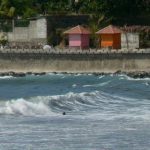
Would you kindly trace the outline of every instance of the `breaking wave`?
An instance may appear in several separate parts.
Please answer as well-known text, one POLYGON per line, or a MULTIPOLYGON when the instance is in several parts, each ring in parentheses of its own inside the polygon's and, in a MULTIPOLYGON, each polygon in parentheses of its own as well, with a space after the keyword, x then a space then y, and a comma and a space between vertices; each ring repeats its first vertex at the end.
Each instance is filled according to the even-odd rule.
POLYGON ((133 99, 129 98, 121 97, 115 95, 111 95, 98 91, 87 93, 88 92, 79 93, 68 93, 64 95, 48 96, 44 96, 32 97, 28 99, 22 99, 24 98, 13 100, 5 101, 1 101, 0 104, 0 114, 3 115, 13 115, 34 116, 43 116, 62 115, 62 112, 66 111, 68 115, 73 115, 75 116, 79 114, 83 114, 84 116, 91 117, 91 118, 96 117, 100 119, 125 118, 136 118, 140 117, 142 118, 147 116, 150 115, 150 111, 148 107, 150 103, 147 99, 143 100, 139 99, 133 99))
POLYGON ((92 102, 92 97, 96 97, 96 93, 98 92, 94 92, 92 93, 83 93, 77 94, 73 93, 69 93, 65 95, 47 96, 43 96, 33 97, 29 99, 20 98, 20 99, 5 101, 1 101, 0 106, 0 114, 7 114, 13 115, 11 114, 29 115, 49 115, 60 112, 65 111, 76 111, 82 107, 85 106, 85 107, 88 106, 97 105, 93 103, 95 102, 93 100, 92 102))
POLYGON ((28 116, 37 115, 49 115, 51 113, 47 105, 42 102, 38 102, 38 103, 35 102, 31 102, 24 99, 18 99, 16 100, 12 100, 8 101, 1 105, 0 106, 0 114, 12 115, 15 114, 28 116))

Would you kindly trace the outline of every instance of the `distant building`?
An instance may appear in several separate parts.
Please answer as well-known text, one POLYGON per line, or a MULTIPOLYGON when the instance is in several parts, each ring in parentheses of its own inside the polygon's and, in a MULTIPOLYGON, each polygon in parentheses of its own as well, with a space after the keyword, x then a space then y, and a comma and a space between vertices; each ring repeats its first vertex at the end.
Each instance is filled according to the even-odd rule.
POLYGON ((19 46, 32 45, 36 45, 40 44, 43 45, 47 43, 47 22, 45 18, 40 18, 36 20, 35 19, 31 20, 30 21, 28 26, 26 27, 19 27, 13 26, 12 32, 7 32, 8 40, 9 44, 13 46, 19 46))
POLYGON ((31 46, 35 46, 48 44, 53 45, 53 43, 52 41, 53 40, 58 42, 58 43, 55 44, 59 44, 60 41, 57 40, 54 36, 54 35, 58 34, 58 31, 60 35, 62 30, 63 32, 66 28, 78 25, 78 24, 83 25, 88 24, 89 16, 87 15, 52 15, 50 16, 43 16, 32 18, 29 19, 29 23, 28 26, 23 27, 17 26, 16 27, 14 23, 13 26, 13 27, 11 32, 7 32, 8 41, 10 45, 19 46, 17 45, 23 46, 27 46, 25 45, 31 46), (50 38, 51 37, 52 40, 50 38))
POLYGON ((69 41, 69 47, 72 48, 80 48, 82 49, 89 48, 89 39, 90 31, 87 29, 79 25, 77 26, 72 28, 64 32, 64 34, 67 34, 69 38, 68 37, 69 41))
POLYGON ((98 34, 100 35, 100 46, 101 48, 105 48, 120 49, 121 47, 121 30, 118 28, 112 25, 110 25, 102 29, 95 33, 98 34))
POLYGON ((140 39, 140 32, 142 32, 146 33, 150 32, 150 27, 148 26, 123 26, 125 27, 121 27, 121 29, 123 32, 121 38, 121 42, 122 40, 121 44, 122 48, 132 49, 136 49, 140 48, 140 40, 142 43, 142 39, 140 39))
MULTIPOLYGON (((4 33, 7 37, 10 46, 19 47, 23 47, 30 48, 28 47, 38 48, 42 48, 44 44, 45 45, 48 44, 52 46, 55 46, 60 44, 62 42, 64 47, 65 40, 62 34, 67 28, 75 26, 74 28, 70 29, 70 31, 73 30, 71 29, 76 30, 76 34, 66 31, 66 34, 70 35, 69 36, 69 47, 88 48, 89 46, 89 31, 84 31, 88 29, 83 29, 84 34, 81 32, 84 25, 88 25, 89 23, 89 15, 67 15, 63 14, 65 15, 58 15, 42 16, 34 18, 29 18, 31 19, 27 20, 28 24, 25 26, 19 26, 10 20, 9 21, 12 25, 9 24, 9 27, 12 27, 11 30, 5 30, 0 27, 1 32, 0 33, 4 33), (78 25, 83 25, 81 26, 76 26, 78 25)), ((127 26, 122 27, 118 28, 114 26, 111 25, 104 28, 97 32, 100 38, 99 42, 99 46, 102 48, 111 48, 115 49, 126 48, 130 49, 150 47, 150 41, 149 37, 150 33, 150 26, 137 25, 127 26)), ((3 24, 5 28, 7 27, 5 26, 8 21, 5 21, 3 24)))
POLYGON ((137 31, 136 33, 130 32, 123 32, 121 36, 121 46, 122 48, 133 49, 138 49, 140 47, 139 45, 140 37, 139 39, 139 34, 137 31))

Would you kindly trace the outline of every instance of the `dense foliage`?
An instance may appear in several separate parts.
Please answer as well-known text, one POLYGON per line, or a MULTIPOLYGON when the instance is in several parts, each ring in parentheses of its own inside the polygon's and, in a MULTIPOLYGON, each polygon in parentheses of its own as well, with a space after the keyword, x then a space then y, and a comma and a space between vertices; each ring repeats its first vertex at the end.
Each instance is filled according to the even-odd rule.
POLYGON ((27 17, 36 16, 41 14, 45 15, 47 14, 60 13, 64 13, 68 14, 73 13, 87 13, 104 16, 107 18, 111 18, 111 19, 119 17, 123 17, 137 15, 150 14, 150 0, 0 0, 0 17, 2 18, 6 17, 11 18, 19 16, 26 18, 27 17))

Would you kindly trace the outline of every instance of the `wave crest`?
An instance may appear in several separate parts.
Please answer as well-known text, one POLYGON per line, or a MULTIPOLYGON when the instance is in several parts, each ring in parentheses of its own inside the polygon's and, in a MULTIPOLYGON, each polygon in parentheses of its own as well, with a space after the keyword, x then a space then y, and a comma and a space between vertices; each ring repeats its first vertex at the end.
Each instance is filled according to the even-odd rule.
POLYGON ((43 96, 33 97, 29 99, 24 99, 22 98, 14 100, 4 101, 0 103, 0 114, 7 115, 13 115, 15 114, 28 116, 35 115, 50 115, 62 112, 64 111, 69 112, 78 111, 82 111, 84 108, 95 107, 98 105, 96 104, 98 93, 100 92, 94 91, 96 92, 86 93, 87 92, 81 93, 73 93, 71 92, 64 95, 48 96, 43 96))
POLYGON ((19 99, 15 100, 7 101, 8 102, 4 103, 4 105, 0 107, 0 114, 8 114, 6 115, 14 114, 18 114, 27 116, 34 115, 41 115, 50 114, 50 110, 47 105, 46 105, 42 102, 37 102, 39 103, 33 102, 35 103, 28 101, 27 101, 23 99, 19 99))
POLYGON ((54 115, 58 115, 65 111, 68 114, 79 114, 90 115, 94 114, 94 116, 104 115, 109 116, 109 115, 118 116, 119 112, 121 117, 123 115, 131 116, 135 116, 137 113, 137 111, 131 113, 131 108, 138 108, 138 112, 142 114, 143 107, 149 112, 148 107, 145 107, 145 104, 149 104, 149 100, 146 99, 141 101, 141 99, 134 99, 111 95, 98 91, 93 91, 95 92, 72 93, 68 93, 64 95, 47 96, 43 96, 33 97, 29 99, 23 99, 23 98, 15 100, 5 101, 1 101, 0 106, 0 114, 3 115, 16 115, 33 116, 40 115, 45 116, 54 115))

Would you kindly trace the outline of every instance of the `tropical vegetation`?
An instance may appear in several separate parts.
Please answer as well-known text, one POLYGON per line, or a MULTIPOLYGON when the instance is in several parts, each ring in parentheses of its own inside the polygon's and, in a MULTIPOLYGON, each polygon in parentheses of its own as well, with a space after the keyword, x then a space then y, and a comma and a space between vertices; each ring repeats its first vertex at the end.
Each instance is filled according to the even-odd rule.
POLYGON ((67 13, 65 14, 75 13, 80 14, 78 13, 87 14, 100 15, 105 17, 109 19, 112 19, 120 17, 124 17, 129 16, 150 14, 150 1, 148 0, 0 0, 0 17, 2 18, 6 18, 22 17, 24 18, 31 17, 39 15, 45 15, 57 13, 67 13))

